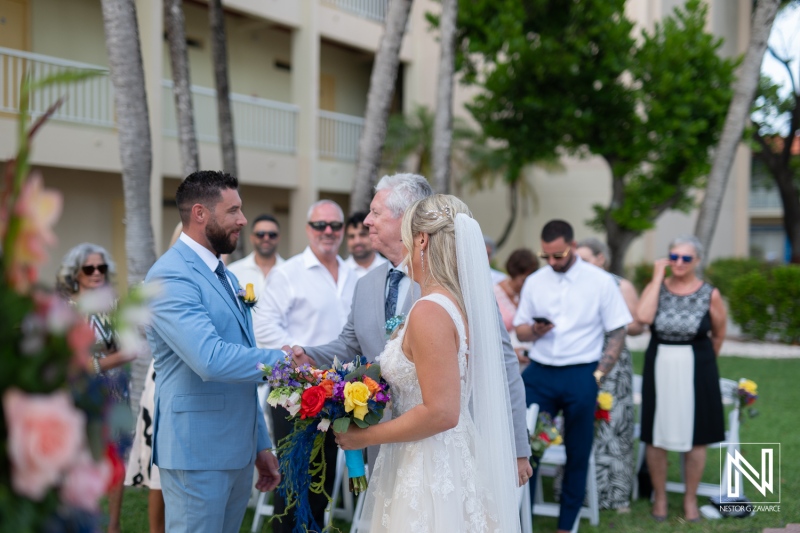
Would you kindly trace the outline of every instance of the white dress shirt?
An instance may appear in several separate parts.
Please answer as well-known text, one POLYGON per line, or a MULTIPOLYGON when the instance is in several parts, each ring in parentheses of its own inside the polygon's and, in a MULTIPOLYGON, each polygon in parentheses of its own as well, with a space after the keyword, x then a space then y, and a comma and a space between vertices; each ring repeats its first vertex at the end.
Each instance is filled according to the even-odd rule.
MULTIPOLYGON (((241 288, 245 288, 248 283, 254 284, 255 295, 260 295, 263 289, 266 277, 260 267, 256 264, 254 251, 245 257, 228 265, 228 269, 238 278, 241 288)), ((286 261, 277 253, 274 268, 286 261)))
MULTIPOLYGON (((181 241, 192 249, 216 276, 216 269, 220 261, 220 258, 216 256, 208 249, 195 241, 186 234, 182 232, 179 238, 181 241)), ((230 276, 226 273, 226 277, 235 296, 237 295, 238 289, 230 276)), ((236 302, 240 310, 242 309, 242 305, 237 296, 236 302)))
POLYGON ((355 260, 352 255, 347 258, 344 262, 348 266, 356 273, 358 280, 372 270, 376 268, 387 261, 384 257, 377 253, 376 253, 373 260, 369 266, 365 267, 360 266, 355 260))
POLYGON ((556 272, 550 267, 541 268, 526 279, 521 292, 519 305, 513 322, 514 326, 533 323, 533 317, 545 317, 554 324, 554 328, 534 342, 529 354, 530 359, 546 365, 561 366, 595 362, 601 358, 605 333, 627 325, 633 319, 613 277, 605 271, 578 258, 565 274, 556 272))
POLYGON ((338 269, 338 280, 334 281, 333 276, 320 262, 308 246, 303 252, 287 260, 281 265, 274 268, 270 273, 257 303, 254 307, 253 322, 256 340, 258 347, 275 347, 279 349, 284 345, 306 345, 315 346, 327 343, 337 338, 347 321, 357 279, 355 274, 337 255, 338 269))

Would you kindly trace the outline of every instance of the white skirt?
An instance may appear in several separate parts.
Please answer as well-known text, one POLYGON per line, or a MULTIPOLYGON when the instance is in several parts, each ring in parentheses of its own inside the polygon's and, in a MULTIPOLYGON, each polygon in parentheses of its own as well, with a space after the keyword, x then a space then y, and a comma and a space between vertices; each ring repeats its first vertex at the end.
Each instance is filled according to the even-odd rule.
POLYGON ((657 349, 654 372, 656 402, 653 426, 653 446, 671 451, 684 452, 691 451, 694 433, 695 399, 694 374, 694 352, 691 345, 670 345, 660 344, 657 349))

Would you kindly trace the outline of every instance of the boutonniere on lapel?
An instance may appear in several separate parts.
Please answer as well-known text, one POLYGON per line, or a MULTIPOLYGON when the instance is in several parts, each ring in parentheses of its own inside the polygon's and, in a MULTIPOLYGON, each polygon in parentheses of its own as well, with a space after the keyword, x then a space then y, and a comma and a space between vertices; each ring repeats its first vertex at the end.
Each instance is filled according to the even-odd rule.
POLYGON ((240 299, 245 306, 249 308, 253 307, 257 302, 257 298, 255 294, 254 287, 253 283, 247 283, 245 289, 238 290, 238 295, 240 299))
POLYGON ((404 322, 406 318, 404 314, 399 314, 393 316, 386 321, 385 326, 386 337, 391 337, 394 333, 404 322))

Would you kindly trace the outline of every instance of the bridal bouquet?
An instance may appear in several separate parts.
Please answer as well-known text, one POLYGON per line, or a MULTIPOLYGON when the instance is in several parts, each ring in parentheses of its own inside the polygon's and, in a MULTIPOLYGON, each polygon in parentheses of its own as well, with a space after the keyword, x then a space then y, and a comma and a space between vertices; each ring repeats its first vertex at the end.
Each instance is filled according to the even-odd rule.
POLYGON ((557 427, 551 415, 546 412, 540 412, 538 416, 536 427, 534 432, 530 437, 530 442, 532 454, 531 461, 534 467, 549 446, 562 444, 563 440, 557 427))
MULTIPOLYGON (((311 513, 307 495, 309 490, 316 493, 324 493, 325 460, 323 450, 325 432, 332 427, 338 432, 346 432, 351 423, 363 428, 379 423, 390 397, 388 384, 381 377, 379 364, 367 363, 364 357, 356 358, 353 362, 342 364, 336 358, 331 369, 314 368, 309 365, 295 366, 288 357, 272 367, 259 365, 271 390, 267 401, 272 407, 279 406, 287 409, 294 424, 293 432, 278 444, 278 454, 283 480, 277 491, 287 501, 287 509, 297 505, 295 531, 316 527, 311 513), (312 475, 322 474, 322 478, 316 483, 312 482, 312 475)), ((350 490, 356 494, 365 491, 367 486, 362 450, 346 450, 345 454, 350 478, 350 490)))

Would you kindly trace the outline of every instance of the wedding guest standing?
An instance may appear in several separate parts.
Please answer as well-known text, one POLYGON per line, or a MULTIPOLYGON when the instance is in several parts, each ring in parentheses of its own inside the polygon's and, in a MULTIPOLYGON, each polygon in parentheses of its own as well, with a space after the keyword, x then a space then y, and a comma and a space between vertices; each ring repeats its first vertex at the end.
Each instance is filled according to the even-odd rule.
POLYGON ((364 225, 364 221, 367 216, 367 212, 356 212, 348 218, 346 226, 346 244, 350 255, 344 262, 355 271, 359 279, 368 273, 386 262, 386 259, 373 249, 369 233, 369 228, 364 225))
MULTIPOLYGON (((101 246, 89 243, 82 243, 71 249, 63 258, 57 275, 57 288, 61 294, 73 304, 95 291, 105 289, 112 295, 111 282, 115 273, 115 265, 109 253, 101 246)), ((96 341, 94 346, 91 369, 101 380, 114 403, 129 406, 129 388, 130 376, 125 365, 135 358, 135 354, 126 354, 118 349, 117 341, 108 312, 97 312, 87 317, 95 333, 96 341)), ((116 533, 120 531, 120 519, 123 491, 123 485, 121 481, 109 491, 109 523, 107 532, 116 533)), ((126 432, 121 432, 114 436, 115 445, 120 456, 124 458, 130 446, 131 436, 126 432)))
POLYGON ((230 264, 227 268, 237 277, 242 288, 251 282, 254 286, 255 294, 261 294, 267 276, 274 267, 283 263, 284 259, 276 252, 281 239, 280 226, 276 218, 269 214, 262 214, 255 218, 252 224, 249 238, 254 251, 243 258, 230 264))
POLYGON ((607 273, 577 257, 573 230, 570 224, 561 220, 551 220, 542 228, 540 257, 550 266, 539 269, 527 279, 522 289, 519 306, 514 322, 518 338, 523 341, 534 341, 530 353, 531 363, 522 375, 528 405, 537 403, 542 411, 554 416, 563 410, 566 459, 558 525, 558 531, 571 531, 584 499, 588 466, 594 434, 594 415, 598 391, 604 378, 613 368, 624 345, 626 325, 633 321, 616 283, 607 273))
MULTIPOLYGON (((624 346, 616 365, 605 377, 601 390, 610 393, 614 399, 609 422, 600 424, 595 435, 595 459, 597 470, 597 484, 599 507, 603 509, 629 510, 633 479, 634 421, 632 357, 626 345, 624 346)), ((583 260, 605 270, 610 262, 610 251, 604 243, 595 238, 586 238, 577 243, 577 253, 583 260)), ((611 273, 620 290, 630 313, 635 316, 638 300, 635 289, 629 281, 611 273)), ((635 319, 627 325, 627 335, 639 335, 643 330, 643 324, 635 319)))
POLYGON ((697 490, 706 462, 706 444, 724 441, 724 420, 716 357, 719 353, 726 332, 726 311, 719 290, 697 277, 696 270, 703 253, 703 245, 693 236, 681 236, 670 243, 668 258, 655 260, 653 279, 643 291, 637 314, 640 321, 651 326, 651 339, 645 355, 642 395, 642 441, 647 443, 646 457, 655 495, 651 516, 657 521, 664 521, 667 516, 666 478, 667 470, 667 451, 685 452, 685 475, 686 487, 683 504, 685 520, 692 522, 701 520, 697 504, 697 490), (672 275, 665 275, 668 265, 672 275))
POLYGON ((513 321, 519 302, 520 292, 524 283, 528 276, 538 269, 538 260, 532 251, 526 248, 520 248, 511 253, 506 263, 507 276, 493 286, 494 293, 503 320, 503 324, 510 337, 511 343, 518 358, 521 371, 530 363, 527 354, 531 344, 518 341, 514 330, 513 321))
MULTIPOLYGON (((335 339, 347 321, 357 277, 338 255, 344 232, 344 219, 342 209, 332 200, 321 200, 310 207, 307 217, 306 233, 309 244, 305 250, 274 269, 268 278, 257 305, 253 309, 254 326, 257 343, 266 346, 279 346, 301 344, 322 344, 335 339)), ((327 494, 331 493, 334 482, 337 448, 331 432, 324 442, 327 466, 325 476, 327 494)), ((288 412, 279 406, 272 410, 273 429, 276 443, 292 432, 293 423, 286 420, 288 412)), ((324 494, 309 493, 309 499, 316 524, 323 524, 327 498, 324 494)), ((289 509, 288 515, 272 523, 273 532, 290 532, 295 524, 293 509, 289 509)), ((275 494, 275 515, 281 515, 285 510, 285 501, 275 494)))

